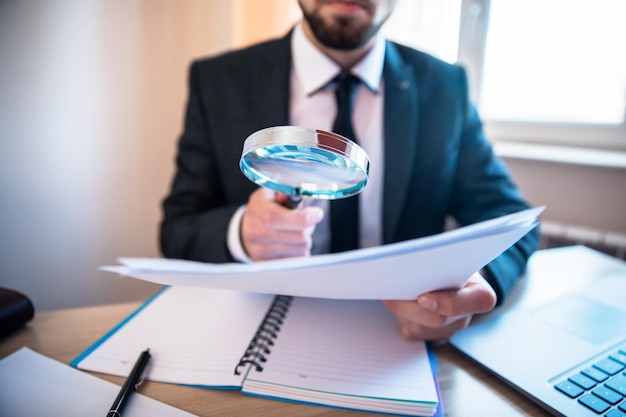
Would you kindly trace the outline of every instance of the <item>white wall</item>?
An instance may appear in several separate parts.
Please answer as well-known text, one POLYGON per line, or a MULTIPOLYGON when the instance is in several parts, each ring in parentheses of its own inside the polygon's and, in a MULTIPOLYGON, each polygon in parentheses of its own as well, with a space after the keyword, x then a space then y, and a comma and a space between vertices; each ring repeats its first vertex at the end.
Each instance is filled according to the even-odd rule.
POLYGON ((505 157, 505 161, 510 168, 517 182, 529 201, 535 206, 547 205, 546 211, 542 214, 542 220, 597 230, 603 232, 617 233, 626 236, 626 168, 621 168, 567 163, 505 157))
POLYGON ((175 142, 180 130, 186 92, 186 76, 190 58, 214 52, 232 44, 229 9, 220 1, 187 0, 183 2, 148 0, 27 0, 0 3, 0 258, 0 285, 19 290, 31 296, 37 310, 145 298, 159 287, 128 279, 120 280, 111 274, 98 271, 99 266, 114 263, 117 256, 158 256, 157 227, 160 217, 160 201, 166 192, 173 170, 175 142))

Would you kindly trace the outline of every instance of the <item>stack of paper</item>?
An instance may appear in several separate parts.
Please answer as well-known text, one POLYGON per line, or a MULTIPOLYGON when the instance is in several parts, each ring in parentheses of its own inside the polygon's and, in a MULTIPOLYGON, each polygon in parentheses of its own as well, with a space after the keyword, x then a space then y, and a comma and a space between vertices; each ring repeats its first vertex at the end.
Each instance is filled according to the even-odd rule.
POLYGON ((124 258, 118 259, 123 266, 109 266, 102 269, 135 278, 160 284, 190 286, 272 294, 340 299, 414 299, 420 294, 439 289, 461 287, 470 276, 506 250, 537 225, 539 215, 545 207, 539 207, 489 220, 436 235, 383 246, 332 254, 246 264, 236 263, 216 264, 170 259, 124 258))

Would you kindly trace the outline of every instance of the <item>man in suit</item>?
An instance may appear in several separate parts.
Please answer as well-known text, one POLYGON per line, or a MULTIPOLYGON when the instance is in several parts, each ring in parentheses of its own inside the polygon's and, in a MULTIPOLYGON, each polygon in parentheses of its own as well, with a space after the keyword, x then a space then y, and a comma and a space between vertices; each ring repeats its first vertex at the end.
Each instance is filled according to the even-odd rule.
MULTIPOLYGON (((242 261, 251 262, 328 252, 332 235, 327 202, 314 202, 292 211, 282 204, 285 197, 255 185, 238 171, 243 140, 255 131, 271 126, 296 125, 330 130, 336 113, 334 76, 347 71, 358 77, 352 120, 357 141, 368 153, 372 162, 368 186, 358 197, 360 204, 360 247, 379 245, 443 232, 448 215, 462 226, 528 208, 504 165, 494 154, 483 133, 480 120, 468 97, 468 87, 464 69, 386 40, 377 32, 394 8, 396 0, 298 0, 304 17, 286 37, 193 63, 190 73, 189 96, 184 130, 179 143, 176 173, 170 193, 163 203, 164 217, 161 226, 161 246, 164 256, 214 262, 242 261)), ((445 339, 468 325, 472 315, 488 311, 503 300, 525 267, 526 260, 538 245, 537 231, 533 231, 479 272, 470 277, 467 285, 456 291, 439 291, 421 295, 416 301, 383 301, 397 319, 403 337, 425 340, 445 339)))

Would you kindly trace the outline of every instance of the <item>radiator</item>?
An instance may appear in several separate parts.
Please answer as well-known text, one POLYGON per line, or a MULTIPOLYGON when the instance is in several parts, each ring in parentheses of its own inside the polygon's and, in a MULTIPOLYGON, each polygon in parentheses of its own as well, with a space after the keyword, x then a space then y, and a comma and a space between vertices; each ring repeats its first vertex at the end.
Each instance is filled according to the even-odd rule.
POLYGON ((620 259, 626 260, 626 234, 584 227, 573 225, 563 224, 547 221, 542 221, 541 226, 541 239, 540 248, 544 249, 564 246, 577 245, 584 245, 620 259))

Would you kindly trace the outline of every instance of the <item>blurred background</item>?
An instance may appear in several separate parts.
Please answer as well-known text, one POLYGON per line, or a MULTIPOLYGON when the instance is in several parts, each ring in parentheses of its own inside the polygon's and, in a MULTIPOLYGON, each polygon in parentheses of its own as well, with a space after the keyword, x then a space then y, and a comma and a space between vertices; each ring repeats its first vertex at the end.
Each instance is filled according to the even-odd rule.
MULTIPOLYGON (((176 143, 180 133, 187 92, 187 73, 191 60, 285 34, 300 17, 296 0, 0 0, 0 285, 26 293, 41 310, 145 299, 160 287, 99 271, 98 266, 115 264, 119 256, 160 257, 157 243, 160 206, 173 174, 176 143)), ((624 259, 626 247, 626 28, 626 2, 619 0, 471 0, 400 0, 396 12, 384 29, 390 38, 423 50, 448 61, 461 63, 469 70, 473 97, 485 119, 487 132, 532 204, 549 206, 543 217, 543 245, 585 244, 624 259)))

